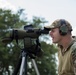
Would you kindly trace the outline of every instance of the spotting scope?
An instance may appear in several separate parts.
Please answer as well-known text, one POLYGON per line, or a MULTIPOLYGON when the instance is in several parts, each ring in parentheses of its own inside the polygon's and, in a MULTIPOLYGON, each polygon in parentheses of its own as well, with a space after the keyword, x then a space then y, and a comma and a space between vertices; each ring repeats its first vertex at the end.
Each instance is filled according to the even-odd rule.
POLYGON ((32 25, 26 25, 25 27, 24 25, 24 30, 19 29, 15 29, 15 28, 10 30, 9 33, 9 35, 8 36, 3 38, 2 42, 5 43, 12 42, 15 38, 17 40, 27 38, 31 38, 36 39, 37 38, 42 34, 48 34, 49 33, 49 29, 47 29, 44 27, 43 29, 37 28, 33 28, 32 25))

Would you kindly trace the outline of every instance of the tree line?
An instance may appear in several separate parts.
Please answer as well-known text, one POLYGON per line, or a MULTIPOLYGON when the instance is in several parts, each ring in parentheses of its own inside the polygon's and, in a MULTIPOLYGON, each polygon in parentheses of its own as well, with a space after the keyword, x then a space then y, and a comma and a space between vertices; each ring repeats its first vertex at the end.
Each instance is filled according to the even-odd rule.
MULTIPOLYGON (((5 37, 9 36, 10 29, 16 28, 19 29, 23 29, 23 27, 29 24, 31 24, 36 28, 41 28, 45 25, 44 24, 48 22, 48 21, 45 20, 45 18, 38 17, 34 16, 33 17, 31 21, 27 20, 27 18, 25 14, 23 14, 24 9, 23 11, 23 9, 19 9, 16 13, 12 12, 12 10, 10 10, 0 9, 0 75, 2 75, 6 73, 7 71, 8 73, 8 75, 10 75, 10 71, 9 68, 11 65, 12 69, 12 73, 13 73, 18 62, 19 56, 20 58, 21 48, 23 48, 24 44, 23 43, 23 39, 18 41, 18 45, 16 40, 11 41, 13 42, 6 43, 2 43, 2 39, 5 37)), ((57 70, 56 66, 57 68, 56 62, 57 62, 55 54, 56 54, 57 50, 53 44, 48 44, 44 41, 40 39, 40 44, 41 48, 43 51, 43 53, 41 57, 36 57, 35 60, 39 70, 40 74, 41 75, 57 75, 57 70)), ((27 68, 28 75, 36 75, 36 73, 33 66, 32 67, 31 58, 28 58, 27 64, 31 63, 30 67, 31 66, 30 68, 28 64, 28 69, 27 68)), ((40 36, 44 39, 46 39, 48 38, 44 36, 40 36)), ((46 36, 48 36, 47 34, 46 36)))

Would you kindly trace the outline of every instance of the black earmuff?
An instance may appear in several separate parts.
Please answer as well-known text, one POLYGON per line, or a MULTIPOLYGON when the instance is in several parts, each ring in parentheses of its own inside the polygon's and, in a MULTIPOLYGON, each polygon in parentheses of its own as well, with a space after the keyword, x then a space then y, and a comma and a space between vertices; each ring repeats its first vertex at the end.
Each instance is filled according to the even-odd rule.
POLYGON ((67 34, 68 32, 68 28, 66 24, 66 21, 64 20, 60 20, 60 24, 59 31, 60 35, 64 35, 63 36, 67 34))

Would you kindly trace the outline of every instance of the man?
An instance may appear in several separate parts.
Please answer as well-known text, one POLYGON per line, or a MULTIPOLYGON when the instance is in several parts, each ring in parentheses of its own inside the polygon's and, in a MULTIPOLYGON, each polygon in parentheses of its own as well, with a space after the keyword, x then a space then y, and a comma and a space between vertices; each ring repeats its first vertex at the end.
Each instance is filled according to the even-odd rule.
POLYGON ((72 38, 72 27, 69 22, 64 19, 58 19, 56 20, 49 26, 44 27, 50 30, 49 33, 52 39, 53 43, 59 44, 58 45, 58 50, 59 48, 58 53, 59 64, 58 69, 58 75, 76 75, 76 40, 75 40, 73 36, 72 38))

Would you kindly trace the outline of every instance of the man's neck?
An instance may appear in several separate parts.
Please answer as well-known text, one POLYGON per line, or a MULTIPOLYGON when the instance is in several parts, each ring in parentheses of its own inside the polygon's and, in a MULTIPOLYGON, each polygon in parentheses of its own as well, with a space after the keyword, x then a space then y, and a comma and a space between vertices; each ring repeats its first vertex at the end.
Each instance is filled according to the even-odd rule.
POLYGON ((63 37, 60 43, 60 45, 64 48, 62 49, 67 49, 70 44, 71 44, 72 40, 73 40, 71 36, 67 36, 69 37, 63 37))

